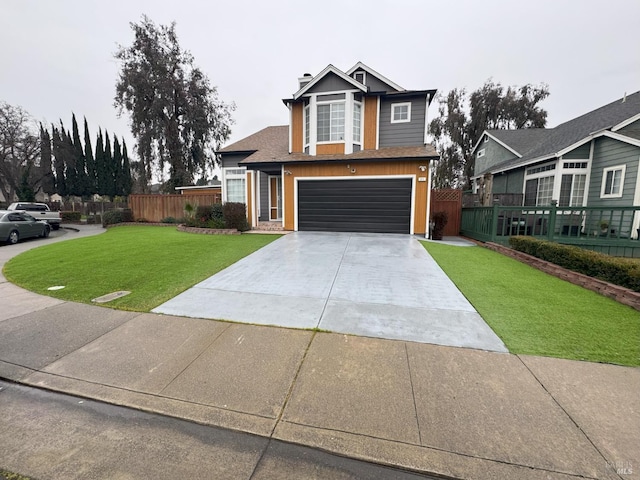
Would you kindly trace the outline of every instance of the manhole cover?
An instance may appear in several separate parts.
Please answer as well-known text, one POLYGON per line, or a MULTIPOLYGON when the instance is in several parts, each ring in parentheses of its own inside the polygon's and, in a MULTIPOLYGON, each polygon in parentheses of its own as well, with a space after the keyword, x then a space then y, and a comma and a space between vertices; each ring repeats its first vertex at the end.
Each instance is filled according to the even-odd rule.
POLYGON ((106 303, 108 302, 127 295, 131 293, 130 291, 119 291, 111 293, 92 299, 92 302, 97 303, 106 303))

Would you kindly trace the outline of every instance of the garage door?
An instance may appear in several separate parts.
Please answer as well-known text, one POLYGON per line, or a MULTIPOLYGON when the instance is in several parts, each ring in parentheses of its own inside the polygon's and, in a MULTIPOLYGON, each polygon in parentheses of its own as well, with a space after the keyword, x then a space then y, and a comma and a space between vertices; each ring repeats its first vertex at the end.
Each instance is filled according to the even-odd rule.
POLYGON ((409 178, 397 179, 355 179, 333 180, 298 180, 298 230, 303 231, 365 232, 410 234, 412 180, 409 178))

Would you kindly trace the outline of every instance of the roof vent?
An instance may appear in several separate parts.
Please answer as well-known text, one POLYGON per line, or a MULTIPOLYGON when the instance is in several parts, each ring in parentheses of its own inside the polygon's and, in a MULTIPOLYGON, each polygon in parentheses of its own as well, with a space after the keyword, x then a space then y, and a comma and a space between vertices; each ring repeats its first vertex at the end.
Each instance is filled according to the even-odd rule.
POLYGON ((621 103, 625 103, 626 101, 626 92, 625 92, 621 103))

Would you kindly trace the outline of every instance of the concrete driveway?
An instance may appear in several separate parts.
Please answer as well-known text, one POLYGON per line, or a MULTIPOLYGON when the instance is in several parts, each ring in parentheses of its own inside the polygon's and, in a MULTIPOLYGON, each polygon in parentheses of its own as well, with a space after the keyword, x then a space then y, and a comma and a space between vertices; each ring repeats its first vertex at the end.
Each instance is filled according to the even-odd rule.
POLYGON ((156 313, 297 328, 316 328, 342 333, 506 352, 505 346, 415 238, 407 235, 296 232, 283 237, 154 309, 156 313))

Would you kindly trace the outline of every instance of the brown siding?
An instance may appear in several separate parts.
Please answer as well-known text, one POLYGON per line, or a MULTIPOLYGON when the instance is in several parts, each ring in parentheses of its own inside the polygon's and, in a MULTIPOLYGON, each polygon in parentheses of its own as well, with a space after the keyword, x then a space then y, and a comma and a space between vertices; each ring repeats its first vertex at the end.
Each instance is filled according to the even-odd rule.
POLYGON ((343 143, 337 143, 335 144, 320 144, 316 146, 316 155, 329 154, 344 154, 345 147, 343 143))
POLYGON ((418 176, 427 179, 428 172, 422 172, 418 166, 428 166, 428 160, 407 160, 404 161, 351 163, 347 169, 348 162, 338 162, 330 164, 300 165, 287 165, 286 169, 291 172, 291 175, 285 175, 283 185, 285 202, 284 221, 284 230, 294 230, 294 179, 306 177, 337 176, 347 176, 355 178, 367 175, 415 175, 414 222, 414 234, 422 234, 426 233, 426 211, 428 188, 428 181, 418 182, 418 176), (351 168, 356 168, 356 173, 350 174, 351 168))
POLYGON ((363 149, 367 150, 376 148, 377 138, 377 101, 378 97, 365 97, 364 114, 364 136, 363 149))
POLYGON ((292 133, 292 153, 303 153, 303 124, 304 120, 303 115, 303 109, 304 107, 302 103, 294 103, 292 106, 291 131, 292 133))
POLYGON ((216 203, 220 203, 220 198, 213 195, 183 195, 179 194, 163 195, 141 195, 135 194, 129 196, 128 201, 129 207, 132 211, 135 220, 143 218, 151 222, 160 222, 163 218, 172 217, 178 219, 185 217, 184 208, 187 202, 194 206, 201 205, 211 205, 216 203))

